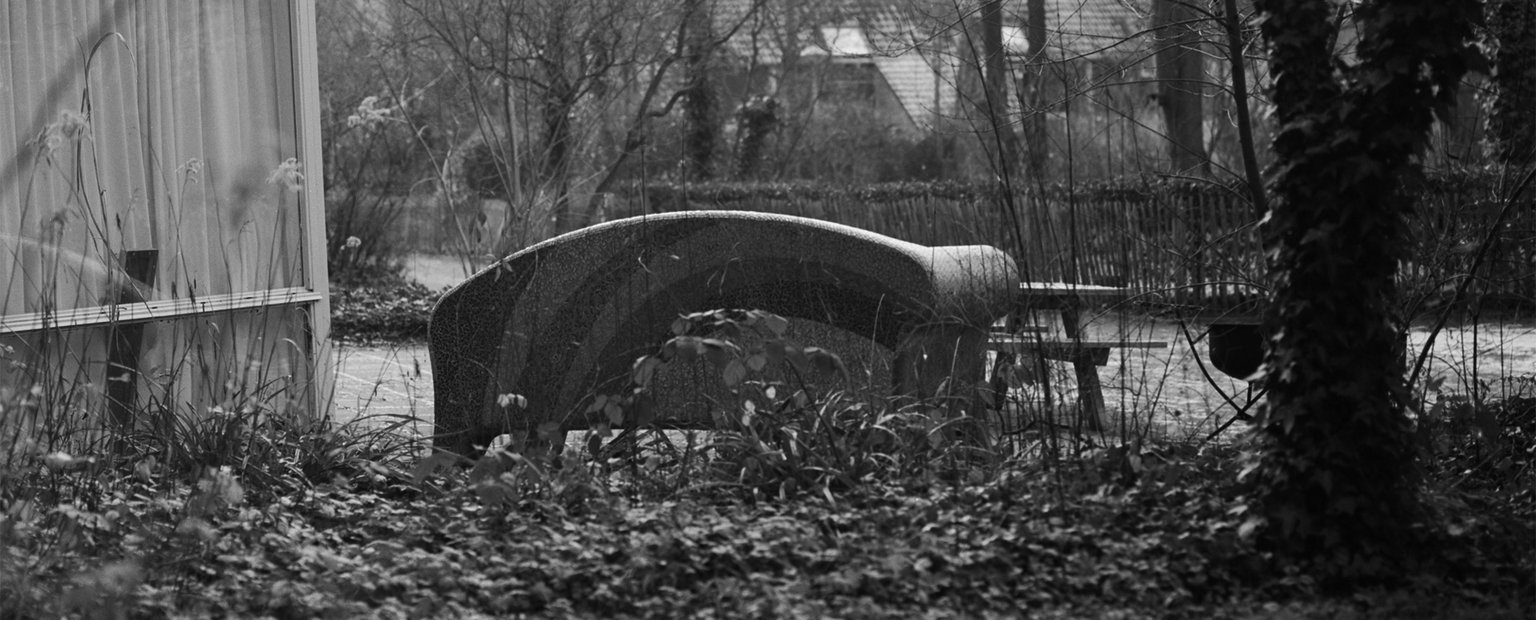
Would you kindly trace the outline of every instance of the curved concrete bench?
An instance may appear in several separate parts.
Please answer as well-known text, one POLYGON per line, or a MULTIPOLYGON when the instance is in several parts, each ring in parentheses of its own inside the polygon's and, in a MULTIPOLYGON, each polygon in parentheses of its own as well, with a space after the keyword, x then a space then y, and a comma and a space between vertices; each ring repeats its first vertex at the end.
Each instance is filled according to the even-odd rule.
MULTIPOLYGON (((594 394, 620 394, 628 385, 635 358, 653 351, 671 336, 670 325, 680 314, 722 308, 761 309, 790 319, 792 333, 835 333, 870 343, 876 376, 886 376, 889 393, 928 397, 944 382, 981 384, 988 326, 1009 311, 1018 287, 1017 267, 1008 255, 990 246, 925 247, 837 224, 796 217, 728 211, 698 211, 620 220, 569 233, 518 252, 489 267, 445 294, 433 311, 428 333, 435 386, 435 446, 467 455, 502 432, 533 433, 542 423, 558 422, 562 431, 585 427, 583 408, 594 394), (527 400, 514 419, 507 419, 498 395, 518 394, 527 400)), ((797 344, 828 348, 846 357, 870 357, 867 353, 812 340, 797 344)))

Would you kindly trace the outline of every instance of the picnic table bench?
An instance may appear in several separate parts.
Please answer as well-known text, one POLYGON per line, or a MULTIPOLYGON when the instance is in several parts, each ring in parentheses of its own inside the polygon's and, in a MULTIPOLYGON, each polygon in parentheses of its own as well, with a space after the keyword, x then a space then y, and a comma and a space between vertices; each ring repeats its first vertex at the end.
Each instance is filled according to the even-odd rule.
MULTIPOLYGON (((1102 430, 1110 425, 1104 417, 1105 403, 1097 367, 1107 365, 1111 349, 1143 349, 1166 348, 1169 343, 1161 341, 1124 339, 1099 340, 1086 338, 1088 310, 1127 299, 1132 293, 1126 288, 1053 282, 1021 282, 1014 311, 990 335, 989 346, 997 355, 993 377, 993 392, 1000 397, 1007 393, 1007 385, 1000 370, 1023 356, 1072 363, 1077 381, 1080 408, 1084 425, 1093 430, 1102 430), (1041 310, 1059 312, 1062 326, 1060 337, 1055 335, 1034 316, 1041 310)), ((999 397, 996 404, 1001 408, 1003 400, 999 397)))

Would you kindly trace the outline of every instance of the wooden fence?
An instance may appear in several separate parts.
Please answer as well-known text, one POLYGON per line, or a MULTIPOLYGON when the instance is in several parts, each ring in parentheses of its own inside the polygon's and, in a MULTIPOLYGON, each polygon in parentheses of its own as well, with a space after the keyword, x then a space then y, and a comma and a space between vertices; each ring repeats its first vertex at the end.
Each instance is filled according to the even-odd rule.
MULTIPOLYGON (((1002 193, 968 190, 945 191, 929 195, 861 190, 749 191, 721 186, 628 188, 608 202, 604 220, 677 210, 734 209, 790 214, 843 223, 925 245, 989 244, 1009 250, 1018 258, 1026 279, 1129 286, 1144 294, 1139 299, 1158 304, 1178 304, 1210 309, 1231 307, 1258 299, 1263 291, 1263 264, 1258 217, 1244 194, 1234 188, 1192 183, 1123 183, 1019 193, 1006 200, 1002 193)), ((1404 269, 1403 287, 1410 298, 1432 296, 1464 278, 1478 244, 1490 229, 1503 203, 1496 180, 1482 177, 1433 180, 1414 190, 1420 201, 1409 219, 1414 241, 1404 269)), ((1475 293, 1504 299, 1536 299, 1536 205, 1528 195, 1498 231, 1490 258, 1479 272, 1475 293)))

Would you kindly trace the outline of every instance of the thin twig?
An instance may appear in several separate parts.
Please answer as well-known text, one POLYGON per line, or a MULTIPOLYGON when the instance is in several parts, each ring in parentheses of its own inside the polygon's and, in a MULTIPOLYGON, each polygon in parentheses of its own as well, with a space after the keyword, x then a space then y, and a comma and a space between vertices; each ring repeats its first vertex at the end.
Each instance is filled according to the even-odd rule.
POLYGON ((1536 176, 1536 166, 1526 172, 1526 173, 1506 199, 1495 221, 1490 225, 1466 275, 1460 282, 1435 323, 1417 357, 1407 385, 1411 386, 1416 383, 1438 335, 1442 331, 1457 303, 1464 297, 1478 270, 1486 260, 1494 239, 1512 211, 1518 197, 1522 195, 1536 176))

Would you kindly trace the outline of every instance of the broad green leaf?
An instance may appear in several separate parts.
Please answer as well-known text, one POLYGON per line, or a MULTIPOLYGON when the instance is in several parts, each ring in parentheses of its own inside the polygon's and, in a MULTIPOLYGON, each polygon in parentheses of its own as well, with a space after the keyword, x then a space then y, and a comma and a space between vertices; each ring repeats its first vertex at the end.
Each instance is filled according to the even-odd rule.
POLYGON ((691 336, 679 336, 668 342, 665 348, 674 358, 679 360, 686 364, 695 361, 703 352, 704 346, 702 338, 691 336))
POLYGON ((784 337, 786 331, 789 323, 787 319, 771 313, 763 312, 762 318, 769 330, 775 337, 780 338, 784 337))
POLYGON ((656 371, 664 363, 661 359, 655 356, 648 355, 637 359, 634 367, 632 379, 635 384, 642 387, 649 387, 656 371))
POLYGON ((731 359, 722 371, 722 377, 726 386, 734 388, 739 385, 745 379, 747 372, 746 365, 739 359, 731 359))
POLYGON ((703 339, 704 353, 712 365, 719 369, 723 369, 727 363, 737 357, 739 353, 739 347, 727 341, 713 338, 703 339))
POLYGON ((540 438, 548 441, 552 441, 561 429, 560 423, 553 421, 546 421, 538 426, 537 433, 540 438))

